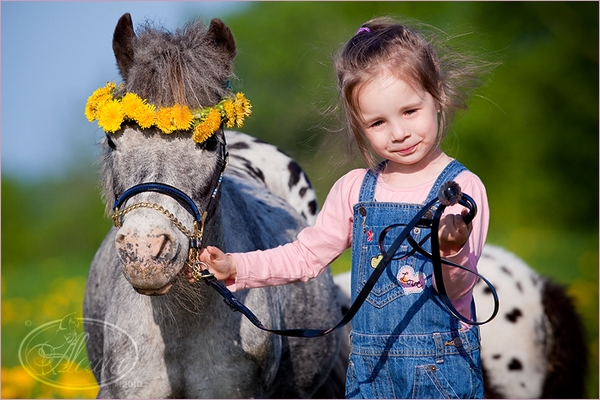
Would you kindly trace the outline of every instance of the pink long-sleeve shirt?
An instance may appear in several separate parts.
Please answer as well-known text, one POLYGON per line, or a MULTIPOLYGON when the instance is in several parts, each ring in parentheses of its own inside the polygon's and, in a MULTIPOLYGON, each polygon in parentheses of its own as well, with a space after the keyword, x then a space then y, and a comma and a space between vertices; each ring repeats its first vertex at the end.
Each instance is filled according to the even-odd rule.
MULTIPOLYGON (((317 276, 344 251, 350 247, 352 240, 353 207, 358 201, 360 188, 367 169, 355 169, 343 176, 334 184, 323 205, 314 225, 306 228, 299 232, 295 241, 272 249, 232 254, 236 264, 237 272, 236 279, 224 282, 231 291, 249 288, 278 285, 307 280, 317 276)), ((455 179, 463 192, 471 196, 477 204, 478 212, 473 221, 473 229, 468 241, 459 252, 446 258, 475 272, 487 234, 489 219, 489 209, 485 187, 479 178, 469 171, 462 171, 455 179)), ((472 289, 478 279, 474 274, 452 267, 444 267, 444 280, 447 292, 455 308, 466 317, 470 317, 470 305, 472 297, 472 289)), ((375 200, 381 202, 397 202, 419 204, 424 203, 435 180, 412 187, 394 187, 385 183, 380 174, 376 185, 375 200)), ((463 207, 459 205, 446 208, 445 213, 460 214, 463 207)))

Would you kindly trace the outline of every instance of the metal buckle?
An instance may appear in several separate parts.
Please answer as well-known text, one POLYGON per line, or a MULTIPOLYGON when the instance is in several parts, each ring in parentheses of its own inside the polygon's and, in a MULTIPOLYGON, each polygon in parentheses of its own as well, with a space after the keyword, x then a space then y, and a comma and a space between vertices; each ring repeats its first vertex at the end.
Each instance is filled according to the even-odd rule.
POLYGON ((192 273, 192 277, 197 281, 199 281, 203 279, 214 277, 214 274, 209 272, 208 267, 209 266, 205 263, 200 261, 196 261, 191 265, 192 273), (199 266, 201 265, 205 267, 203 269, 199 266))

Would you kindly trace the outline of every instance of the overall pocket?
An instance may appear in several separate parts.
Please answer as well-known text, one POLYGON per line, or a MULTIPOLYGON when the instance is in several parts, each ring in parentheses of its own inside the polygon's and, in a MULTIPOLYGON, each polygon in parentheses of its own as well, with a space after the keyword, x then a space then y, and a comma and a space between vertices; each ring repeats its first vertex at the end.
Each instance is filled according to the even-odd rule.
MULTIPOLYGON (((412 255, 411 257, 400 259, 392 259, 389 263, 371 291, 367 298, 367 302, 378 308, 381 308, 398 298, 406 295, 422 293, 426 284, 427 277, 423 272, 416 270, 418 255, 412 255)), ((358 280, 359 284, 358 291, 362 289, 383 258, 379 243, 379 235, 386 226, 378 226, 368 229, 362 239, 360 257, 358 261, 358 280)), ((405 226, 400 226, 391 230, 386 236, 384 242, 384 250, 388 250, 405 226)), ((393 258, 398 258, 407 253, 411 247, 403 243, 393 258)))
POLYGON ((439 365, 433 364, 428 365, 423 365, 415 367, 413 394, 412 398, 415 399, 435 398, 454 399, 459 398, 453 387, 449 383, 442 371, 439 365))

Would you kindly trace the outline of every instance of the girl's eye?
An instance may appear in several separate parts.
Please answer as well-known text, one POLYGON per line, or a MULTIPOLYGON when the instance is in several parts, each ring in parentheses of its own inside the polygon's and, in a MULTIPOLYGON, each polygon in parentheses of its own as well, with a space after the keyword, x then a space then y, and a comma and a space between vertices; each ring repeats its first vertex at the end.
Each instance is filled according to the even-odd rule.
POLYGON ((383 123, 384 122, 380 120, 378 121, 377 121, 373 123, 368 127, 373 128, 374 128, 382 125, 383 123))
POLYGON ((411 109, 406 111, 405 112, 406 115, 411 115, 417 112, 417 109, 411 109))

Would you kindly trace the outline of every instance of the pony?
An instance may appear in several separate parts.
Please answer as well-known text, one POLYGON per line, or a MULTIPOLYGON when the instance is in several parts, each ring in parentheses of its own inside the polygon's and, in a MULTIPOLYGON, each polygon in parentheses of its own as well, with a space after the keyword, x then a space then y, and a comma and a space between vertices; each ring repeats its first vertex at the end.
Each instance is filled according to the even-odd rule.
MULTIPOLYGON (((133 205, 126 214, 120 214, 118 226, 110 229, 93 259, 88 277, 84 302, 84 323, 90 364, 100 387, 98 398, 144 397, 227 398, 275 397, 282 398, 343 397, 347 352, 347 332, 340 330, 324 337, 309 339, 278 336, 256 329, 242 314, 232 312, 217 293, 201 282, 190 284, 187 274, 190 260, 190 232, 197 229, 189 204, 183 204, 176 198, 154 191, 143 191, 130 197, 125 205, 133 205)), ((141 183, 155 182, 172 187, 186 194, 197 207, 205 212, 202 242, 229 251, 247 251, 273 247, 290 241, 316 212, 308 194, 295 208, 285 200, 287 193, 299 194, 310 183, 291 159, 268 145, 274 160, 282 160, 297 173, 293 185, 264 180, 254 171, 249 171, 241 156, 236 157, 236 138, 245 135, 220 129, 204 140, 192 140, 191 130, 177 129, 167 134, 153 126, 141 128, 139 123, 124 121, 119 127, 108 130, 102 144, 101 165, 102 193, 110 214, 117 198, 129 189, 141 183), (225 170, 227 151, 232 154, 225 170)), ((236 52, 235 40, 229 28, 220 19, 212 19, 207 27, 199 19, 172 33, 146 25, 136 35, 130 14, 124 14, 117 23, 113 37, 113 50, 123 82, 121 90, 135 95, 157 108, 183 104, 191 109, 213 107, 231 94, 226 83, 233 77, 232 62, 236 52)), ((328 270, 318 278, 306 283, 240 291, 235 295, 252 310, 267 328, 280 329, 304 327, 328 328, 341 318, 343 299, 328 270)))

